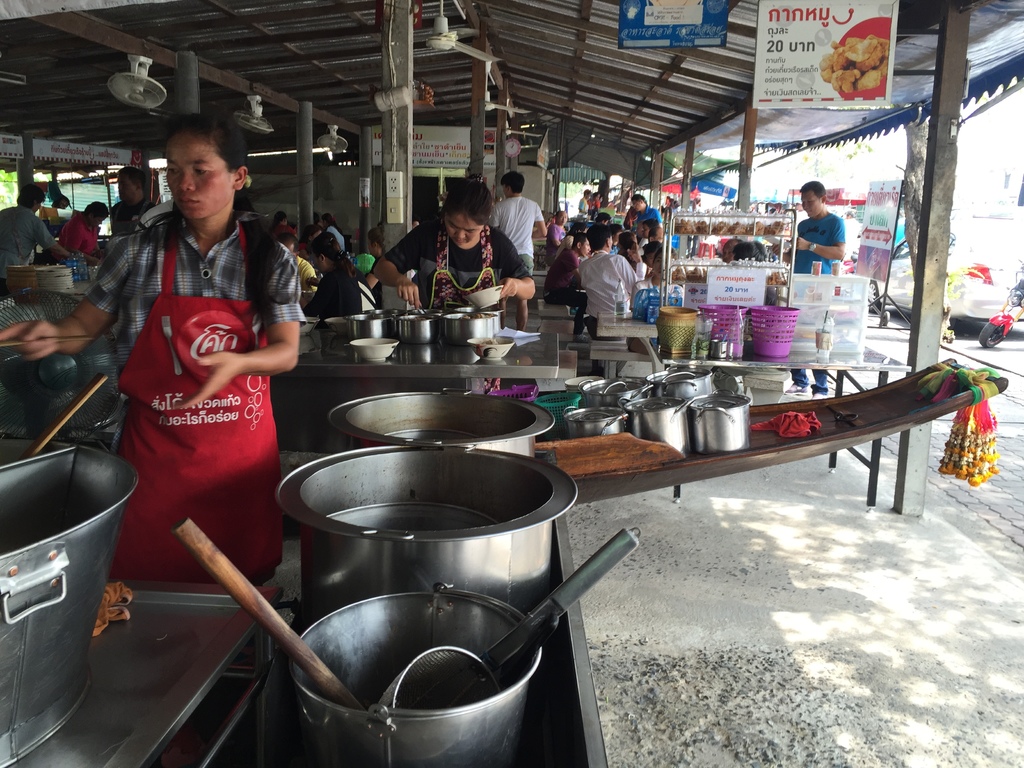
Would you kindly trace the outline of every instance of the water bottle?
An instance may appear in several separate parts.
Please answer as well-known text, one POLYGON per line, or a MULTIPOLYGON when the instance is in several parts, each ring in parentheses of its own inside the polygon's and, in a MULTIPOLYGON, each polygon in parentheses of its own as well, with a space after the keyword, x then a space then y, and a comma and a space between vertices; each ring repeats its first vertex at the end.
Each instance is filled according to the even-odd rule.
POLYGON ((73 282, 80 282, 80 272, 78 264, 79 260, 78 257, 73 255, 66 260, 66 264, 70 269, 73 282))
POLYGON ((86 282, 89 280, 89 270, 88 263, 82 255, 78 260, 77 267, 78 276, 79 281, 86 282))
POLYGON ((632 309, 632 317, 634 320, 645 321, 647 308, 649 301, 649 289, 640 289, 635 293, 632 309))
POLYGON ((683 303, 683 291, 682 287, 674 283, 668 290, 667 294, 666 305, 676 307, 682 307, 683 303))
POLYGON ((627 301, 626 292, 622 281, 620 279, 614 296, 614 315, 617 317, 625 317, 627 301))
POLYGON ((647 303, 645 315, 645 319, 648 324, 655 324, 660 313, 660 293, 657 287, 653 287, 648 291, 647 303))

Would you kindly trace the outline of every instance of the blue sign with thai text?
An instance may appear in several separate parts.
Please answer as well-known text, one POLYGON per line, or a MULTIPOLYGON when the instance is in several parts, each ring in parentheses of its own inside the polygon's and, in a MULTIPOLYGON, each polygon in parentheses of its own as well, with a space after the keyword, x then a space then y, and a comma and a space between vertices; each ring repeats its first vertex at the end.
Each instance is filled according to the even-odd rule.
POLYGON ((728 0, 620 0, 619 48, 674 48, 719 47, 725 46, 728 16, 728 0))

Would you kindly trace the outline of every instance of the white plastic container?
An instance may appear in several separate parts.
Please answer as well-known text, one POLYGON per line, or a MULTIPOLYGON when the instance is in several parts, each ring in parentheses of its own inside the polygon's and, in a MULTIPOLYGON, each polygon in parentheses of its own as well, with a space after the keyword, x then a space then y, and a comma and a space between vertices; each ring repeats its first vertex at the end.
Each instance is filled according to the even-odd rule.
POLYGON ((815 335, 821 328, 827 310, 834 323, 832 356, 860 355, 864 350, 868 315, 869 278, 851 275, 831 276, 794 275, 790 302, 790 306, 801 309, 791 349, 792 351, 814 355, 816 350, 815 335))

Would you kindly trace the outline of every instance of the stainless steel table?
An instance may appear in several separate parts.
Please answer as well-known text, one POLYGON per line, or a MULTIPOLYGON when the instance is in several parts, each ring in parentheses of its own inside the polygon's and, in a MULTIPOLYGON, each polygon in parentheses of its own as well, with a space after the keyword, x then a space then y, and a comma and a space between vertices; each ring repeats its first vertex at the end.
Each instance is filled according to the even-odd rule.
MULTIPOLYGON (((111 623, 102 634, 92 640, 89 653, 90 687, 80 708, 54 735, 15 764, 20 768, 53 768, 57 766, 143 768, 153 763, 247 643, 256 635, 254 681, 246 693, 253 699, 260 693, 257 684, 269 660, 270 644, 249 616, 219 588, 212 585, 130 584, 134 593, 130 620, 111 623)), ((281 596, 278 588, 262 588, 263 595, 274 602, 281 596)))
POLYGON ((558 335, 542 334, 533 342, 517 345, 501 360, 479 359, 470 348, 439 343, 427 345, 399 344, 390 358, 382 362, 362 362, 356 360, 351 346, 332 332, 324 330, 305 335, 301 340, 299 362, 292 371, 271 378, 271 393, 280 450, 331 454, 356 447, 353 441, 328 425, 328 413, 333 407, 352 400, 376 395, 412 391, 437 392, 447 388, 483 392, 483 379, 500 377, 511 379, 550 379, 559 377, 558 335))

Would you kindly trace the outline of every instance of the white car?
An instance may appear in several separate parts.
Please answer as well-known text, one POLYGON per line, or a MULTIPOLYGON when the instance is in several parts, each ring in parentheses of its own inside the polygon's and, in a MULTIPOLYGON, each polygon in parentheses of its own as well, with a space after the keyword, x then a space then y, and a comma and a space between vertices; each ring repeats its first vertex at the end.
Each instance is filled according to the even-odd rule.
MULTIPOLYGON (((1024 234, 1024 219, 993 217, 971 217, 965 221, 960 221, 956 236, 952 237, 948 262, 948 273, 955 278, 951 288, 951 317, 957 319, 976 319, 987 320, 1000 311, 1010 290, 1017 282, 1017 273, 1021 266, 1021 260, 1017 246, 1024 234)), ((893 253, 888 290, 889 301, 903 310, 910 311, 913 303, 914 277, 909 258, 909 249, 905 240, 899 243, 893 253)), ((882 285, 872 287, 880 292, 882 285)))

